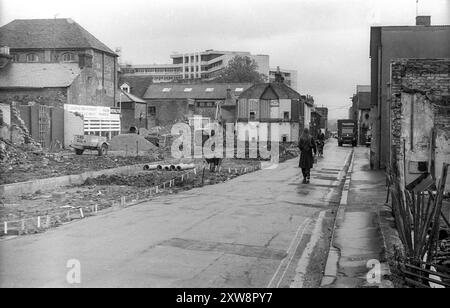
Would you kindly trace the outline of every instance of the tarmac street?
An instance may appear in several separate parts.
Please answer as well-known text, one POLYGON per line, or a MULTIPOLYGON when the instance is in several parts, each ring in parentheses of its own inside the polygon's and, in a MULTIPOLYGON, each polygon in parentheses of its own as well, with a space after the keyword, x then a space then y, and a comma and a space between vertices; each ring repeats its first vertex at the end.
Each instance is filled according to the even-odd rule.
POLYGON ((102 214, 58 227, 41 234, 17 237, 0 241, 0 287, 238 287, 288 287, 296 280, 295 286, 315 284, 309 275, 320 275, 321 264, 311 264, 321 259, 310 257, 319 254, 326 261, 327 251, 316 251, 316 241, 324 247, 328 246, 327 235, 311 233, 323 231, 316 223, 332 222, 334 210, 339 202, 345 176, 345 166, 350 160, 352 147, 338 147, 334 139, 326 144, 324 158, 320 158, 311 175, 311 184, 301 184, 301 171, 298 167, 298 158, 280 164, 277 168, 268 168, 238 177, 221 184, 206 186, 177 194, 162 196, 148 202, 102 214))

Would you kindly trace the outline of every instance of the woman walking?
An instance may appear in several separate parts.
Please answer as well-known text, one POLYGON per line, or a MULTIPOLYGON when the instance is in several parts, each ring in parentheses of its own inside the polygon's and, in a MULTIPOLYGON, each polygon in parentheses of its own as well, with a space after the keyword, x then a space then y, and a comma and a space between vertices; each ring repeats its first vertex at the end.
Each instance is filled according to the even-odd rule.
POLYGON ((299 148, 301 152, 299 166, 302 170, 303 178, 303 184, 308 184, 310 181, 310 170, 313 166, 314 161, 313 150, 316 155, 317 150, 315 142, 313 138, 309 133, 309 129, 305 128, 300 138, 299 143, 299 148))

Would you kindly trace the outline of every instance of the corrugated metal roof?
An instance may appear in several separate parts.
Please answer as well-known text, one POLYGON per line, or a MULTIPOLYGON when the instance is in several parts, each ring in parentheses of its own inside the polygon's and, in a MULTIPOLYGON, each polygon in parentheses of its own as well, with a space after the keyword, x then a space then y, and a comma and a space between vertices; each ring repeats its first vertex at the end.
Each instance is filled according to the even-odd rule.
POLYGON ((148 88, 143 98, 146 99, 222 99, 227 99, 227 89, 231 88, 231 95, 237 97, 245 90, 253 85, 250 83, 245 83, 223 84, 216 83, 194 84, 163 83, 151 84, 148 88))
POLYGON ((0 71, 0 88, 22 87, 29 88, 63 87, 67 87, 71 85, 75 78, 79 75, 81 71, 77 63, 72 63, 10 63, 8 66, 0 71))
POLYGON ((117 56, 113 51, 78 24, 72 20, 63 18, 65 19, 17 19, 1 27, 0 28, 0 46, 9 46, 10 48, 25 49, 38 48, 38 49, 61 48, 73 49, 78 48, 91 48, 106 52, 113 55, 117 56))

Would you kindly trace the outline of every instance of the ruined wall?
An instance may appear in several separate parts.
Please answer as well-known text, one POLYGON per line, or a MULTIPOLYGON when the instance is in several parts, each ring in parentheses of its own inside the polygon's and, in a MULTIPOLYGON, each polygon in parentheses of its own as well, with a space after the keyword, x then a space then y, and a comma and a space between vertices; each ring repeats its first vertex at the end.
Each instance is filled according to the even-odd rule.
POLYGON ((30 102, 34 102, 48 106, 61 107, 67 102, 67 88, 55 88, 33 89, 0 89, 0 102, 7 103, 17 102, 20 104, 27 104, 30 102))
POLYGON ((430 169, 432 156, 435 155, 436 176, 439 176, 443 161, 450 162, 450 119, 450 59, 402 59, 392 62, 391 107, 391 144, 393 151, 391 157, 393 161, 403 158, 403 149, 404 147, 407 163, 407 179, 410 181, 419 175, 416 164, 420 161, 427 162, 427 168, 430 169), (438 129, 437 137, 432 140, 432 128, 438 129), (433 152, 431 147, 432 142, 436 143, 437 148, 433 152))

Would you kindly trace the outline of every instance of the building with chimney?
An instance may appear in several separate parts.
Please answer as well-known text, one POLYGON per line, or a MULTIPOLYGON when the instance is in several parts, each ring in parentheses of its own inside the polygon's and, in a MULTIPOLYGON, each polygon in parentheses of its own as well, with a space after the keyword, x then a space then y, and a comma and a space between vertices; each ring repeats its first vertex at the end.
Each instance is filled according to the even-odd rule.
POLYGON ((162 126, 174 124, 178 122, 186 122, 193 118, 202 118, 211 121, 216 119, 217 106, 220 105, 221 113, 221 121, 227 123, 234 123, 236 120, 236 108, 238 96, 253 84, 247 83, 232 83, 234 84, 218 83, 188 84, 174 83, 156 83, 149 86, 143 98, 147 103, 149 111, 148 115, 149 117, 148 121, 158 126, 162 126))
POLYGON ((116 97, 118 93, 117 80, 117 56, 114 52, 74 21, 70 19, 28 19, 12 21, 0 28, 0 46, 7 46, 10 61, 0 67, 0 102, 12 105, 24 118, 28 118, 27 125, 33 137, 45 146, 55 142, 55 132, 59 136, 57 140, 67 146, 73 136, 70 132, 101 135, 111 137, 120 132, 120 116, 116 109, 116 97), (71 116, 66 113, 83 115, 81 130, 73 128, 70 120, 71 116))
POLYGON ((283 82, 283 78, 281 74, 277 72, 275 81, 271 83, 256 84, 251 87, 242 93, 239 97, 237 112, 237 138, 242 141, 247 140, 251 142, 266 141, 263 139, 271 140, 275 137, 279 142, 298 142, 300 130, 311 125, 311 114, 313 106, 313 102, 312 97, 301 95, 283 82))

